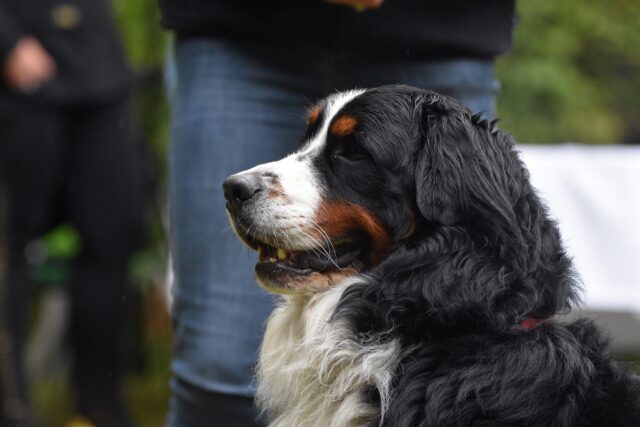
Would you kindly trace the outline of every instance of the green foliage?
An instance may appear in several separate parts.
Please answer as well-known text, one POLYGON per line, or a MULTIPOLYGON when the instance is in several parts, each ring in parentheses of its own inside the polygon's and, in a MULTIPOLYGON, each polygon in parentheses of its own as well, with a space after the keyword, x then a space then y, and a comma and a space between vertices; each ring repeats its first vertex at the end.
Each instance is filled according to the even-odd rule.
POLYGON ((160 78, 166 51, 166 34, 159 25, 160 17, 156 0, 114 0, 114 6, 115 16, 120 28, 126 50, 131 63, 138 76, 138 83, 135 101, 135 110, 137 122, 143 129, 145 136, 149 139, 151 152, 161 159, 165 156, 167 142, 167 124, 168 110, 164 100, 161 82, 160 78))
POLYGON ((148 223, 150 242, 146 249, 135 254, 131 261, 131 275, 135 283, 144 284, 153 278, 161 277, 165 272, 165 236, 159 214, 164 210, 165 178, 165 160, 168 141, 168 108, 164 95, 162 83, 162 72, 167 46, 167 35, 160 25, 160 17, 156 0, 114 0, 114 12, 121 31, 126 51, 137 76, 134 94, 134 120, 140 130, 142 142, 148 155, 147 166, 148 189, 153 192, 148 212, 148 223))
POLYGON ((612 0, 605 2, 594 0, 547 0, 527 1, 518 1, 519 24, 516 28, 514 51, 498 61, 498 74, 503 86, 503 92, 499 100, 499 115, 502 119, 501 127, 509 130, 522 142, 548 143, 570 141, 593 143, 640 142, 640 102, 637 96, 640 92, 640 51, 637 46, 640 35, 640 3, 636 0, 612 0))
POLYGON ((60 225, 53 230, 43 236, 42 240, 47 249, 47 255, 54 258, 68 258, 76 256, 80 252, 82 244, 81 239, 76 229, 71 225, 66 223, 60 225))
POLYGON ((155 67, 162 64, 165 51, 164 47, 165 35, 159 24, 160 18, 156 0, 114 0, 115 17, 119 25, 130 60, 137 67, 155 67))

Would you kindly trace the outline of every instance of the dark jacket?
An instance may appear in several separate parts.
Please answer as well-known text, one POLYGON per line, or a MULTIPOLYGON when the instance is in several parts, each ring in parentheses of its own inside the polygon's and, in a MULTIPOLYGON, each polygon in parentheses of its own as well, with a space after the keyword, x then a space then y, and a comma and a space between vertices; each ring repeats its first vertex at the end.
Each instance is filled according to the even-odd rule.
POLYGON ((514 0, 386 0, 379 9, 357 13, 353 8, 329 4, 322 0, 159 0, 163 26, 183 32, 205 34, 229 39, 286 46, 297 46, 311 49, 324 48, 340 52, 389 57, 469 57, 490 58, 510 50, 514 13, 514 0))
MULTIPOLYGON (((36 93, 30 96, 42 102, 69 104, 107 99, 123 93, 130 81, 130 72, 124 56, 122 47, 111 18, 111 3, 107 0, 0 0, 0 60, 3 64, 8 54, 18 40, 25 35, 32 35, 40 42, 56 61, 58 75, 36 93)), ((0 97, 6 101, 10 95, 4 84, 0 82, 0 97)))

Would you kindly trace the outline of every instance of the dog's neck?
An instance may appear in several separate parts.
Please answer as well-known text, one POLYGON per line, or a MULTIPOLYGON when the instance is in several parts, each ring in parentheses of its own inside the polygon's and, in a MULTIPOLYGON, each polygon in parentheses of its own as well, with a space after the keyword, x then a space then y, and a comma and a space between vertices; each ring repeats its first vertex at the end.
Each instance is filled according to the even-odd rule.
POLYGON ((378 418, 388 399, 389 382, 399 361, 400 345, 397 341, 361 344, 355 341, 354 333, 343 321, 330 319, 343 292, 354 280, 348 280, 323 292, 307 296, 286 296, 283 304, 276 309, 269 319, 262 347, 258 373, 258 389, 257 398, 260 405, 270 416, 273 426, 292 426, 296 425, 315 426, 339 425, 343 426, 362 425, 378 418), (379 396, 379 403, 372 403, 370 393, 373 389, 379 396))

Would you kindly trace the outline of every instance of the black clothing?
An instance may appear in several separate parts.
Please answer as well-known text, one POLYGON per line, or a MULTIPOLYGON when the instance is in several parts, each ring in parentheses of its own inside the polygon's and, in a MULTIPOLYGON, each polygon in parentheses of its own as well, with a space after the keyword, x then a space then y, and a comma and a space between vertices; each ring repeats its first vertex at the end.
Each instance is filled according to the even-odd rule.
MULTIPOLYGON (((29 97, 46 103, 67 104, 104 99, 122 95, 130 80, 130 71, 125 60, 121 44, 111 20, 111 3, 107 0, 0 0, 0 62, 4 62, 6 56, 13 48, 18 39, 24 36, 33 35, 55 59, 57 67, 57 74, 54 79, 47 83, 35 94, 29 97)), ((0 82, 0 103, 8 104, 9 91, 0 82)))
POLYGON ((378 9, 359 12, 349 7, 329 4, 322 0, 281 0, 263 1, 241 0, 159 0, 163 26, 181 32, 200 33, 232 40, 287 46, 304 46, 310 49, 322 48, 352 54, 388 57, 423 56, 438 57, 468 57, 490 58, 510 50, 514 13, 514 0, 485 0, 481 1, 459 0, 388 0, 378 9))
MULTIPOLYGON (((80 254, 74 261, 69 285, 71 297, 71 341, 74 352, 73 375, 77 410, 98 426, 128 425, 120 394, 121 378, 118 371, 119 335, 124 313, 124 299, 129 257, 142 241, 143 223, 143 194, 139 152, 135 146, 129 124, 130 72, 118 37, 112 22, 109 0, 0 0, 0 63, 4 61, 19 39, 25 36, 34 36, 55 59, 57 70, 55 77, 32 94, 17 94, 8 89, 0 77, 0 177, 6 184, 9 197, 8 264, 4 308, 0 308, 0 315, 6 317, 13 352, 12 371, 18 382, 11 390, 0 390, 0 399, 3 393, 20 401, 27 408, 29 403, 23 360, 24 343, 27 335, 30 292, 25 255, 26 244, 62 220, 72 223, 79 232, 81 240, 80 254)), ((5 425, 10 417, 21 426, 25 425, 25 416, 17 417, 0 406, 0 425, 5 425)))
POLYGON ((23 364, 24 341, 27 335, 30 293, 25 255, 27 243, 40 235, 61 219, 72 222, 81 236, 82 250, 74 263, 70 283, 71 305, 71 340, 74 351, 73 368, 75 391, 79 411, 87 416, 98 411, 114 411, 120 406, 118 363, 119 338, 124 311, 124 294, 130 255, 140 243, 143 217, 141 172, 138 166, 139 154, 131 140, 126 97, 116 102, 68 108, 51 107, 29 104, 21 105, 9 115, 0 119, 0 173, 7 186, 10 210, 9 216, 8 269, 6 293, 8 324, 14 346, 14 371, 18 378, 18 395, 25 402, 29 402, 23 364))

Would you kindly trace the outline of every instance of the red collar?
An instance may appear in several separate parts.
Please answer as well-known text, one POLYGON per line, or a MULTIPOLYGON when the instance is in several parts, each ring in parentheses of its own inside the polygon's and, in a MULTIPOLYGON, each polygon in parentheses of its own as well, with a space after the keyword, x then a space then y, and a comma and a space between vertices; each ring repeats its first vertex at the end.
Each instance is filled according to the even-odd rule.
POLYGON ((545 322, 547 320, 545 319, 540 319, 532 317, 527 317, 519 323, 520 328, 524 329, 525 330, 529 330, 534 328, 540 324, 545 322))

